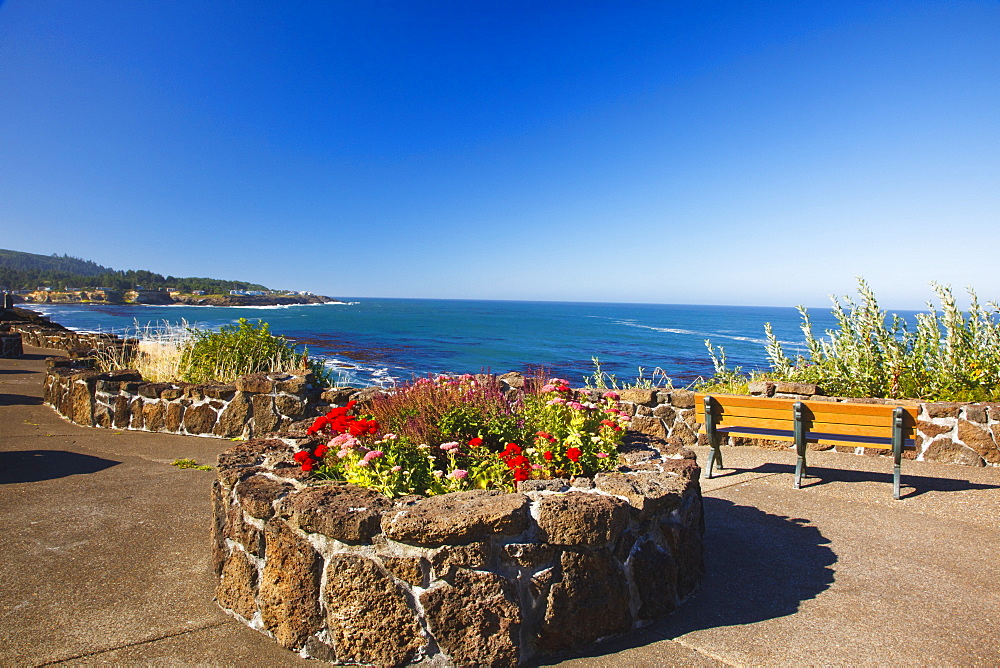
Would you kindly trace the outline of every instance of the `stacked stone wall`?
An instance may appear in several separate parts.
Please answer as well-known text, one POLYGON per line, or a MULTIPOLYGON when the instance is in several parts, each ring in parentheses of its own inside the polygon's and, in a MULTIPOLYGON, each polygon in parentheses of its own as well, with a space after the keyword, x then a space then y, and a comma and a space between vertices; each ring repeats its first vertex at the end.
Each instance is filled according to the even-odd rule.
POLYGON ((144 381, 137 371, 100 372, 92 369, 92 359, 49 358, 43 393, 44 400, 60 414, 78 424, 97 427, 233 438, 247 438, 290 428, 298 422, 314 417, 322 396, 310 371, 278 374, 254 374, 241 377, 232 384, 153 383, 144 381))
POLYGON ((578 650, 603 637, 625 633, 673 611, 696 587, 704 571, 702 538, 704 529, 698 467, 692 452, 683 448, 636 446, 626 452, 622 469, 587 479, 524 482, 516 494, 485 490, 391 500, 374 491, 346 484, 310 482, 291 459, 296 446, 292 439, 247 441, 220 455, 214 494, 213 555, 218 580, 217 602, 233 616, 302 655, 342 663, 394 666, 427 659, 431 665, 513 666, 533 658, 578 650))

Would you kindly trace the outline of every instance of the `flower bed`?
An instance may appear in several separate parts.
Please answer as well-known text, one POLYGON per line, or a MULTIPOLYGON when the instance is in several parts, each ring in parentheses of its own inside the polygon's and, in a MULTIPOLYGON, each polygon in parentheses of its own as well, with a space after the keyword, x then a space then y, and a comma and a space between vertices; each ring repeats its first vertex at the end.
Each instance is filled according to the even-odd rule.
POLYGON ((306 656, 338 662, 392 666, 433 658, 457 665, 515 665, 536 656, 575 651, 605 636, 623 633, 671 612, 696 586, 702 574, 702 503, 694 454, 678 446, 631 446, 621 452, 621 465, 587 478, 519 481, 516 492, 478 490, 391 499, 377 491, 342 482, 315 480, 294 457, 301 440, 248 440, 221 454, 214 492, 214 560, 219 582, 216 594, 219 604, 236 618, 306 656))

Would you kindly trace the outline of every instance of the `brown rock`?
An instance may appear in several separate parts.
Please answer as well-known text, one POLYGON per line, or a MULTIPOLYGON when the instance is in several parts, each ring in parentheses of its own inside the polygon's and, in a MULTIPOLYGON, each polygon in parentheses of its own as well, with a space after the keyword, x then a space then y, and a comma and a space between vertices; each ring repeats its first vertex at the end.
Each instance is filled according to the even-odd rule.
POLYGON ((603 637, 626 632, 632 628, 632 618, 629 607, 628 585, 619 565, 607 550, 593 553, 563 552, 560 560, 561 580, 551 585, 544 617, 540 629, 538 646, 545 652, 555 652, 584 647, 603 637))
POLYGON ((685 446, 697 445, 697 436, 694 430, 685 422, 678 421, 674 423, 669 435, 671 439, 675 439, 685 446))
POLYGON ((258 576, 257 568, 241 550, 234 550, 225 562, 216 591, 216 598, 220 606, 237 614, 246 620, 250 620, 254 615, 257 609, 254 593, 256 588, 258 576))
POLYGON ((160 398, 165 401, 173 401, 179 399, 183 395, 183 391, 180 388, 171 388, 165 389, 160 392, 160 398))
POLYGON ((958 464, 973 466, 984 466, 985 462, 977 453, 961 444, 954 441, 950 438, 941 436, 935 439, 928 445, 923 454, 924 461, 943 463, 958 464))
POLYGON ((670 396, 671 405, 677 408, 693 408, 695 404, 695 392, 688 390, 672 390, 670 396))
POLYGON ((280 506, 282 515, 289 515, 291 524, 308 533, 319 533, 349 544, 369 543, 372 537, 380 532, 382 515, 391 508, 391 502, 383 495, 375 491, 351 485, 324 485, 304 489, 288 496, 280 506))
POLYGON ((499 376, 498 379, 501 383, 506 385, 508 389, 523 389, 525 384, 525 378, 521 373, 512 371, 499 376))
POLYGON ((922 433, 928 438, 931 439, 939 435, 952 431, 954 425, 941 425, 925 420, 918 420, 917 425, 917 430, 922 433))
POLYGON ((280 521, 266 523, 265 534, 267 559, 264 567, 259 590, 259 602, 263 624, 281 645, 289 649, 301 647, 308 636, 318 631, 322 625, 319 601, 321 559, 311 545, 280 521))
POLYGON ((385 555, 380 555, 380 560, 387 571, 397 578, 416 587, 426 587, 426 580, 425 575, 427 560, 421 557, 401 557, 385 555))
POLYGON ((975 423, 984 424, 988 423, 986 406, 971 404, 965 406, 964 414, 964 418, 969 421, 975 423))
POLYGON ((143 401, 140 399, 135 399, 130 403, 129 411, 131 418, 130 428, 140 430, 143 428, 143 401))
POLYGON ((519 662, 519 635, 522 620, 515 587, 501 576, 486 572, 458 570, 451 584, 445 584, 425 591, 420 597, 430 629, 442 650, 448 654, 456 666, 516 666, 519 662))
POLYGON ((179 432, 183 417, 184 405, 178 402, 174 402, 167 405, 164 420, 164 426, 166 431, 173 432, 179 432))
POLYGON ((225 540, 228 513, 226 503, 223 497, 221 485, 218 481, 214 481, 212 488, 212 503, 213 521, 211 527, 212 559, 213 570, 217 575, 221 574, 223 566, 227 557, 227 546, 225 540))
POLYGON ((294 420, 298 419, 304 416, 305 412, 305 402, 295 397, 286 395, 280 395, 275 398, 274 403, 278 413, 294 420))
POLYGON ((622 500, 611 496, 584 492, 570 492, 562 495, 548 495, 540 502, 538 512, 538 524, 547 543, 559 545, 595 547, 603 547, 615 541, 627 525, 629 504, 622 500))
POLYGON ((93 389, 90 383, 78 380, 73 383, 71 392, 72 400, 72 413, 70 414, 72 421, 79 425, 88 426, 93 426, 93 389))
POLYGON ((265 545, 263 531, 245 521, 241 506, 233 505, 228 511, 225 523, 225 534, 224 538, 228 538, 242 545, 247 553, 263 558, 265 545))
POLYGON ((954 402, 936 402, 934 403, 928 403, 924 404, 926 412, 926 417, 931 418, 945 417, 958 418, 962 404, 954 402))
POLYGON ((634 474, 612 473, 598 473, 594 478, 597 488, 611 495, 627 498, 631 506, 643 517, 647 517, 652 513, 668 513, 681 505, 683 495, 690 482, 679 477, 665 473, 640 472, 634 474))
POLYGON ((212 433, 216 420, 216 413, 209 405, 200 405, 188 408, 185 412, 183 418, 183 425, 188 434, 205 434, 212 433))
POLYGON ((430 562, 434 569, 435 577, 451 580, 455 569, 461 567, 480 569, 488 566, 491 559, 490 542, 480 541, 466 545, 444 546, 435 551, 430 558, 430 562))
POLYGON ((273 396, 259 394, 252 396, 251 400, 253 413, 254 434, 264 434, 273 432, 277 429, 280 419, 274 408, 273 396))
POLYGON ((328 561, 325 593, 327 614, 326 620, 339 662, 384 666, 401 666, 410 662, 425 643, 415 613, 410 607, 404 592, 395 581, 372 560, 356 555, 335 555, 328 561))
POLYGON ((131 419, 131 415, 129 401, 125 396, 118 396, 114 398, 114 406, 113 427, 120 429, 127 428, 131 419))
POLYGON ((159 401, 149 403, 145 404, 143 408, 145 428, 150 431, 162 431, 164 426, 164 416, 165 412, 163 404, 159 401))
POLYGON ((659 461, 664 472, 671 472, 676 474, 682 479, 688 481, 698 481, 702 472, 695 458, 689 458, 678 459, 670 458, 665 458, 659 461))
POLYGON ((656 404, 656 390, 647 389, 626 389, 619 392, 620 400, 631 402, 638 405, 646 405, 651 407, 656 404))
POLYGON ((275 381, 275 391, 293 394, 301 394, 306 390, 309 384, 306 378, 302 376, 291 376, 291 377, 275 381))
POLYGON ((751 395, 755 395, 769 397, 773 397, 776 389, 776 383, 769 381, 756 381, 749 383, 748 390, 751 395))
POLYGON ((235 488, 236 497, 244 511, 251 516, 260 519, 266 519, 274 516, 274 501, 291 491, 294 487, 290 484, 277 481, 262 475, 254 475, 238 483, 235 488))
POLYGON ((667 436, 667 432, 659 418, 648 416, 635 416, 632 420, 629 426, 631 430, 657 438, 665 439, 667 436))
POLYGON ((779 381, 775 383, 775 395, 779 394, 810 395, 823 394, 815 384, 783 381, 779 381))
POLYGON ((138 388, 138 394, 143 397, 150 399, 158 399, 163 391, 172 389, 172 386, 168 383, 141 383, 138 388))
POLYGON ((274 383, 263 373, 244 375, 235 381, 235 387, 237 391, 264 394, 273 392, 274 388, 274 383))
POLYGON ((550 544, 528 543, 513 543, 503 546, 502 557, 504 561, 513 562, 523 567, 530 568, 538 567, 551 561, 556 553, 556 548, 550 544))
POLYGON ((238 392, 222 412, 214 429, 216 435, 226 438, 233 438, 243 436, 249 419, 251 405, 244 393, 238 392))
POLYGON ((1000 452, 994 439, 993 432, 966 420, 958 420, 958 438, 967 446, 974 450, 989 463, 1000 463, 1000 452))
POLYGON ((676 415, 676 411, 668 405, 662 404, 657 406, 653 411, 653 415, 658 418, 665 421, 668 424, 672 423, 675 419, 676 415))
POLYGON ((670 613, 677 607, 678 601, 677 583, 678 579, 678 564, 671 554, 650 541, 645 541, 632 551, 631 557, 627 565, 632 574, 632 578, 640 597, 641 604, 637 614, 639 619, 653 619, 670 613))
POLYGON ((468 492, 449 493, 422 499, 409 506, 391 513, 386 513, 382 520, 382 528, 387 537, 401 542, 420 545, 465 544, 475 540, 487 539, 496 534, 515 535, 524 532, 528 525, 528 513, 529 499, 521 494, 507 494, 494 490, 477 490, 468 492))
POLYGON ((223 400, 231 400, 235 395, 237 390, 235 384, 218 384, 203 386, 203 392, 206 397, 223 400))

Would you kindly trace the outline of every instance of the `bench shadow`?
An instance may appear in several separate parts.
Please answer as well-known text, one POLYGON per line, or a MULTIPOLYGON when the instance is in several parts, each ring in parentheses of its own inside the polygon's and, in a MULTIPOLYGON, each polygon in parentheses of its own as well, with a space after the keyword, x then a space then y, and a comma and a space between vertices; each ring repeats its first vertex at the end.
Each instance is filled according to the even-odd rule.
MULTIPOLYGON (((965 480, 918 475, 907 472, 907 459, 902 462, 901 485, 901 499, 916 497, 929 492, 950 492, 1000 489, 1000 485, 977 483, 965 480)), ((803 477, 802 488, 838 482, 849 483, 871 482, 884 483, 890 491, 893 479, 891 459, 887 458, 886 472, 861 471, 849 469, 831 468, 807 464, 807 475, 803 477)), ((785 464, 769 462, 752 468, 736 469, 726 469, 724 474, 715 474, 712 479, 744 473, 772 474, 779 473, 789 474, 789 488, 794 478, 794 464, 785 464)))
MULTIPOLYGON (((726 500, 704 497, 706 523, 705 546, 706 573, 699 588, 672 614, 636 632, 599 643, 582 652, 560 658, 600 657, 664 640, 677 638, 693 631, 753 623, 794 614, 802 602, 813 599, 831 586, 834 580, 833 565, 838 559, 821 531, 806 520, 770 514, 753 507, 738 505, 726 500)), ((557 663, 547 658, 552 663, 534 663, 539 666, 557 663)))
POLYGON ((41 405, 43 402, 41 397, 26 395, 0 393, 0 406, 31 405, 41 405))
POLYGON ((61 478, 73 475, 95 473, 119 464, 120 462, 82 454, 65 451, 37 450, 0 452, 0 484, 36 482, 61 478))

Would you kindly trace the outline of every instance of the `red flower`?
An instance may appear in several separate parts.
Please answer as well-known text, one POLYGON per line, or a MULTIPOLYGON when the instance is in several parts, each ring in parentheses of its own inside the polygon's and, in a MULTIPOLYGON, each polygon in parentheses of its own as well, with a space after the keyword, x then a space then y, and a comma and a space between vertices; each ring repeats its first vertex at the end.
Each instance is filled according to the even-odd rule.
POLYGON ((320 458, 324 457, 328 450, 328 446, 325 444, 321 444, 314 449, 314 455, 316 458, 320 458))
POLYGON ((522 481, 530 479, 530 472, 526 469, 522 468, 514 469, 514 475, 515 481, 522 481))
POLYGON ((472 447, 478 447, 482 445, 484 439, 477 437, 468 440, 468 445, 472 447))
POLYGON ((543 455, 543 458, 547 461, 552 461, 554 456, 552 452, 550 451, 545 451, 543 455))
POLYGON ((312 458, 311 453, 307 450, 299 450, 294 454, 293 459, 300 464, 304 463, 312 458))
POLYGON ((303 471, 310 471, 314 468, 314 464, 312 460, 303 463, 301 467, 303 471))
POLYGON ((582 453, 580 449, 575 447, 567 448, 566 454, 567 458, 576 463, 579 459, 582 453))
POLYGON ((507 459, 521 454, 522 450, 517 444, 513 443, 508 443, 504 451, 499 455, 501 459, 507 459))

